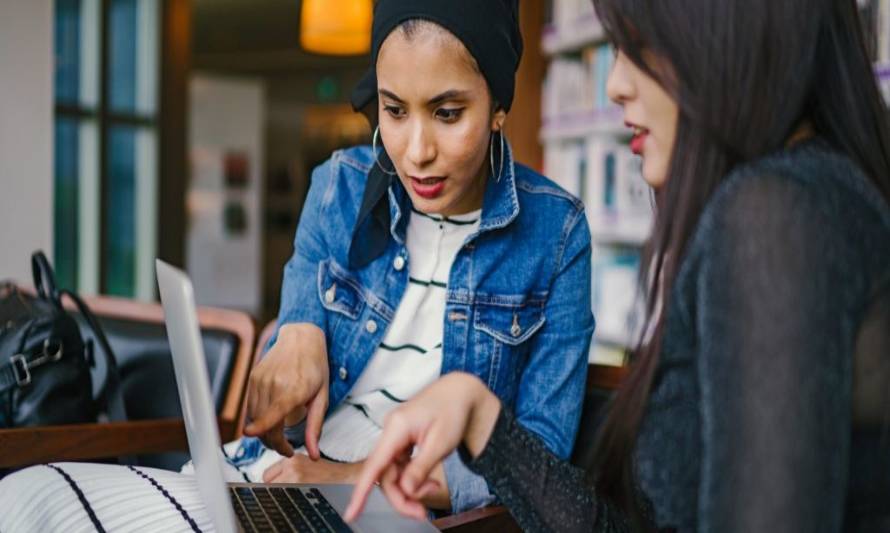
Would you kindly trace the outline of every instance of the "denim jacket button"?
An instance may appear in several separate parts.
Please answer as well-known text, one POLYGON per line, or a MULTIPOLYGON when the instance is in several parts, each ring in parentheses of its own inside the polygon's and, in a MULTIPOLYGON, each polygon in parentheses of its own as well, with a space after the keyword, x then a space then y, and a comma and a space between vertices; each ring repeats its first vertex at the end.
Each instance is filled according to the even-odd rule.
POLYGON ((368 320, 365 325, 365 328, 368 333, 372 334, 376 333, 378 327, 375 321, 371 320, 368 320))
POLYGON ((512 337, 519 337, 522 332, 522 328, 520 326, 518 322, 518 315, 514 314, 514 318, 512 326, 510 330, 512 337))
POLYGON ((339 369, 338 374, 339 378, 344 381, 348 378, 348 372, 346 368, 341 366, 339 369))
POLYGON ((333 284, 325 293, 324 297, 327 304, 333 303, 336 297, 336 284, 333 284))
POLYGON ((401 271, 404 269, 406 261, 405 261, 404 257, 400 256, 398 256, 394 259, 393 264, 393 268, 397 271, 401 271))

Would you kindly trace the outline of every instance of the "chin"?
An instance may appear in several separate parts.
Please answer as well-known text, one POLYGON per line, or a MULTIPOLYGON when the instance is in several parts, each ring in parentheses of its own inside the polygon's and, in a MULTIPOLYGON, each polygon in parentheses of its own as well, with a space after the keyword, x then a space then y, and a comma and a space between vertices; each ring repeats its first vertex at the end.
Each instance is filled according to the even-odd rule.
POLYGON ((416 210, 429 214, 435 214, 439 213, 446 208, 446 202, 444 202, 439 198, 431 200, 412 194, 410 195, 413 206, 416 210))
POLYGON ((658 168, 652 168, 657 166, 655 165, 646 165, 645 161, 642 170, 642 175, 643 179, 649 186, 657 189, 663 185, 666 180, 666 176, 667 172, 665 168, 658 166, 658 168))

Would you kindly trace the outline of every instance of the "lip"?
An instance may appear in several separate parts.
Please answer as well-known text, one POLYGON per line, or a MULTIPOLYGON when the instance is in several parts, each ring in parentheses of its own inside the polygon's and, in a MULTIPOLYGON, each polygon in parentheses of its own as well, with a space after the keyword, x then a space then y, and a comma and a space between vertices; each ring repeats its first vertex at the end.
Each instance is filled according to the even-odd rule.
POLYGON ((434 199, 440 196, 444 190, 447 178, 443 177, 429 176, 431 177, 420 177, 410 176, 411 186, 415 193, 419 196, 426 199, 434 199))
POLYGON ((644 150, 645 142, 650 132, 648 129, 628 121, 626 121, 624 125, 635 130, 635 133, 630 142, 630 149, 634 154, 642 156, 644 150))

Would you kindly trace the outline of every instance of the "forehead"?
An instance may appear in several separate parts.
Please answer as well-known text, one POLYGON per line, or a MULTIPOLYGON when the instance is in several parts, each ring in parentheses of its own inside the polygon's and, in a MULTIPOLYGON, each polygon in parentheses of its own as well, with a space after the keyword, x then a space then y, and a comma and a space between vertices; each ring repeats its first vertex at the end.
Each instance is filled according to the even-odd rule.
POLYGON ((401 96, 436 94, 448 89, 473 90, 485 90, 486 86, 484 78, 479 71, 475 61, 462 42, 453 35, 440 27, 429 24, 408 36, 398 27, 384 41, 380 48, 376 68, 379 88, 397 92, 401 96))

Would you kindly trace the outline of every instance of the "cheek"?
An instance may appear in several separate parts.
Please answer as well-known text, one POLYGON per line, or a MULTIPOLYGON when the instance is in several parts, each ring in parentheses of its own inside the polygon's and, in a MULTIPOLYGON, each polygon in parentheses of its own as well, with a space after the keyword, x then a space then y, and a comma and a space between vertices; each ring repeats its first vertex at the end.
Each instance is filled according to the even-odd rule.
POLYGON ((450 168, 453 177, 462 180, 474 179, 487 154, 489 138, 486 130, 476 127, 455 125, 445 129, 441 136, 440 154, 450 168))
POLYGON ((643 176, 646 182, 655 187, 661 186, 666 180, 674 149, 678 116, 678 109, 675 103, 660 86, 655 85, 654 81, 647 92, 647 105, 646 114, 653 118, 650 126, 651 136, 649 150, 643 162, 643 176))
POLYGON ((378 147, 382 144, 385 148, 387 153, 394 162, 398 162, 406 151, 408 140, 407 130, 391 119, 386 118, 382 118, 380 122, 380 131, 378 141, 378 147))
POLYGON ((664 131, 656 130, 651 132, 647 142, 646 151, 642 163, 642 172, 644 180, 651 186, 657 187, 664 183, 666 178, 670 161, 672 149, 672 141, 666 136, 664 131))

